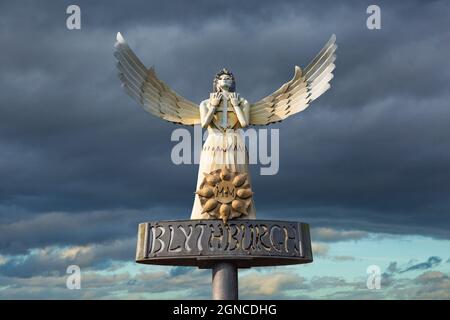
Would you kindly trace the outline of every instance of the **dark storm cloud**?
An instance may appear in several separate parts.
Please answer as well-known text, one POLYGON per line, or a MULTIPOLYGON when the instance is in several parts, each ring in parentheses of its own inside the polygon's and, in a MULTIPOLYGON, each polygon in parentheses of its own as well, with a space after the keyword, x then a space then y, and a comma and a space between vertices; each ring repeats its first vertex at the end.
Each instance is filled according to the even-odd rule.
POLYGON ((441 257, 433 256, 431 257, 429 257, 427 261, 412 265, 404 270, 400 271, 403 272, 405 272, 419 270, 425 270, 433 268, 439 265, 442 261, 441 257))
POLYGON ((20 278, 28 278, 36 276, 61 276, 66 274, 67 267, 71 265, 76 265, 85 270, 103 270, 113 268, 116 261, 132 261, 134 257, 133 249, 136 243, 134 238, 129 239, 106 242, 106 243, 76 247, 63 248, 51 247, 43 249, 33 250, 25 255, 18 255, 7 258, 6 262, 0 265, 0 275, 9 276, 20 278))
MULTIPOLYGON (((169 210, 168 207, 160 208, 154 207, 149 212, 145 211, 135 210, 96 211, 82 212, 76 214, 60 213, 35 214, 28 218, 13 222, 0 224, 0 250, 1 254, 26 254, 30 248, 38 247, 42 248, 53 245, 68 246, 72 244, 83 245, 91 245, 97 243, 101 244, 113 240, 123 241, 131 236, 135 237, 137 229, 137 224, 149 220, 150 215, 152 219, 161 219, 168 218, 164 210, 169 210)), ((127 248, 130 249, 129 253, 133 258, 133 248, 127 248)), ((171 208, 175 213, 177 208, 171 208)))
POLYGON ((393 278, 397 274, 399 274, 407 272, 432 269, 440 265, 442 261, 442 258, 435 256, 430 256, 426 261, 417 263, 412 263, 412 260, 406 265, 399 266, 397 262, 391 262, 386 269, 386 270, 382 275, 382 279, 383 283, 388 285, 392 282, 393 278))
POLYGON ((174 166, 170 160, 170 134, 176 127, 147 114, 122 92, 115 71, 112 45, 117 31, 121 31, 132 47, 148 66, 155 64, 159 76, 185 97, 198 102, 209 94, 213 74, 224 66, 235 72, 239 92, 253 102, 272 92, 292 76, 294 64, 305 66, 334 32, 337 36, 338 58, 332 88, 308 110, 278 125, 281 137, 280 172, 275 176, 259 176, 256 168, 252 168, 256 205, 259 217, 304 219, 316 226, 394 233, 416 233, 448 238, 449 221, 450 161, 449 91, 450 69, 447 62, 449 47, 448 3, 444 1, 395 3, 382 1, 382 30, 370 31, 365 25, 367 2, 352 3, 320 2, 204 2, 169 1, 153 4, 149 2, 78 2, 82 9, 82 31, 65 30, 65 8, 70 2, 4 3, 0 5, 0 36, 3 44, 0 71, 0 177, 0 251, 24 253, 28 248, 57 244, 65 245, 107 241, 132 235, 138 222, 159 218, 188 218, 191 207, 198 166, 174 166), (71 221, 60 232, 55 221, 71 221))

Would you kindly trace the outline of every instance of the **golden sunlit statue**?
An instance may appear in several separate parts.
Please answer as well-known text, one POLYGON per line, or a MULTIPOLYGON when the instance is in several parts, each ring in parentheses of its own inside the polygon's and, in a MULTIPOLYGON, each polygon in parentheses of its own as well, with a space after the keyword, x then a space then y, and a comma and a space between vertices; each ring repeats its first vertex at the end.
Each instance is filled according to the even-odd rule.
POLYGON ((224 221, 237 218, 256 219, 255 209, 248 165, 248 152, 244 142, 241 129, 253 125, 266 125, 280 121, 307 108, 309 104, 330 88, 330 81, 333 77, 336 46, 334 34, 318 54, 304 70, 296 65, 293 79, 284 84, 276 91, 258 102, 251 104, 237 93, 235 78, 230 71, 223 69, 215 76, 213 83, 213 91, 208 98, 198 105, 180 96, 157 77, 153 68, 147 69, 130 48, 119 32, 115 46, 115 55, 120 78, 124 90, 147 111, 165 120, 182 125, 200 125, 208 130, 208 135, 201 152, 195 199, 190 219, 220 219, 224 221))

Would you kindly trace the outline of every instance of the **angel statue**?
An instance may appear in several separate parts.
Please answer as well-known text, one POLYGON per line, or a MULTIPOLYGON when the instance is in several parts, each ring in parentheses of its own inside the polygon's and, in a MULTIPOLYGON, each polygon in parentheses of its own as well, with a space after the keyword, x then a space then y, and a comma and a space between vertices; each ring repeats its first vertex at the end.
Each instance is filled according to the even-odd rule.
POLYGON ((157 77, 153 68, 147 69, 127 44, 119 32, 115 46, 115 54, 120 80, 125 91, 147 111, 165 120, 182 125, 200 125, 208 130, 208 136, 202 147, 195 197, 190 219, 222 219, 225 223, 230 219, 239 218, 256 219, 255 209, 248 166, 248 153, 241 130, 251 125, 266 125, 280 121, 307 108, 309 104, 329 89, 335 64, 337 46, 334 34, 323 48, 305 69, 296 66, 293 78, 284 84, 276 91, 258 102, 251 104, 237 93, 235 79, 232 73, 224 68, 214 77, 213 90, 209 97, 198 105, 177 94, 167 85, 157 77))

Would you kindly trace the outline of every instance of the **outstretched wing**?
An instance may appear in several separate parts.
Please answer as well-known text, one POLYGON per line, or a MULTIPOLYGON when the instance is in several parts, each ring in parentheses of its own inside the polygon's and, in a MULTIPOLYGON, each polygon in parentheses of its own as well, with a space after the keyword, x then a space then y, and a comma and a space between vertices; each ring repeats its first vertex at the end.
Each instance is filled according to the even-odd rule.
POLYGON ((115 51, 114 55, 118 61, 117 66, 119 73, 119 77, 126 92, 135 100, 147 111, 165 120, 179 124, 190 125, 194 125, 200 123, 200 115, 198 105, 182 97, 176 93, 157 77, 153 68, 147 69, 130 48, 120 33, 118 33, 115 45, 115 51))
POLYGON ((295 68, 295 73, 293 78, 272 94, 252 105, 250 109, 250 124, 255 125, 265 125, 283 120, 291 115, 302 111, 308 107, 310 103, 321 95, 330 88, 330 81, 333 77, 332 71, 334 70, 335 66, 334 62, 336 58, 335 52, 337 48, 335 42, 336 38, 333 34, 330 39, 319 53, 303 71, 297 65, 295 68))

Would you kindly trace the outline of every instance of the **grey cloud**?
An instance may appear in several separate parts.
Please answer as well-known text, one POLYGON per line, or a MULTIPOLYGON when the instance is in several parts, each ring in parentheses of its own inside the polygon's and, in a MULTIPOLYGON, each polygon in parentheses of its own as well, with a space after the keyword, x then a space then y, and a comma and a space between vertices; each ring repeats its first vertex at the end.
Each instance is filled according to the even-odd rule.
POLYGON ((136 241, 132 238, 119 240, 103 243, 99 243, 91 245, 57 248, 59 247, 49 247, 33 250, 24 255, 7 256, 5 263, 0 264, 0 274, 6 276, 21 278, 28 278, 36 276, 50 276, 54 275, 59 276, 64 275, 68 266, 72 265, 76 265, 85 270, 103 270, 113 268, 115 261, 133 261, 136 241))
POLYGON ((136 275, 132 275, 127 272, 118 272, 106 274, 93 271, 84 272, 82 269, 81 290, 68 290, 66 287, 66 275, 58 275, 36 276, 28 278, 8 277, 0 276, 0 284, 8 286, 8 290, 0 290, 0 299, 157 299, 164 299, 169 297, 177 299, 207 299, 210 295, 209 283, 210 279, 205 274, 205 270, 197 270, 193 273, 186 276, 180 276, 175 279, 169 276, 168 272, 158 271, 142 272, 136 275))
POLYGON ((342 277, 328 276, 313 276, 309 281, 310 287, 311 289, 316 288, 316 289, 321 288, 319 289, 328 288, 333 288, 348 287, 352 287, 355 285, 350 283, 343 278, 342 277))
POLYGON ((359 240, 368 237, 368 233, 366 232, 355 230, 338 230, 330 228, 311 228, 311 235, 312 239, 316 241, 329 242, 343 241, 352 240, 359 240))
POLYGON ((258 273, 256 272, 248 273, 240 277, 239 281, 242 289, 242 295, 248 298, 255 299, 262 299, 276 296, 278 299, 286 296, 286 291, 291 290, 297 290, 305 287, 305 279, 293 273, 280 272, 262 273, 258 273))
POLYGON ((92 212, 81 214, 73 215, 61 213, 51 213, 30 218, 7 224, 0 225, 0 246, 2 254, 11 253, 26 253, 29 248, 44 247, 56 244, 61 246, 65 246, 73 244, 78 245, 84 245, 96 242, 100 243, 120 237, 134 235, 137 229, 137 225, 139 218, 145 220, 144 215, 131 212, 121 211, 115 212, 92 212))
MULTIPOLYGON (((91 271, 83 273, 82 290, 66 290, 65 285, 65 277, 52 275, 43 277, 38 276, 25 279, 0 276, 0 282, 9 287, 8 291, 0 290, 0 298, 5 299, 19 298, 24 299, 53 299, 57 298, 76 299, 148 299, 174 297, 178 299, 208 299, 210 295, 210 271, 204 270, 193 270, 193 272, 175 277, 170 276, 170 272, 156 271, 141 272, 135 275, 126 272, 108 274, 91 271)), ((240 274, 241 299, 267 299, 270 295, 271 299, 369 299, 449 299, 449 274, 437 271, 426 271, 414 278, 394 278, 389 285, 382 284, 383 290, 368 290, 365 286, 365 279, 346 280, 340 277, 326 276, 308 278, 300 277, 295 271, 296 267, 283 271, 259 272, 252 270, 240 274)))
POLYGON ((176 267, 171 267, 171 269, 169 271, 169 275, 175 277, 180 275, 184 275, 189 273, 193 271, 195 269, 193 268, 188 267, 174 266, 176 267))
POLYGON ((325 288, 329 287, 335 289, 332 293, 321 295, 322 299, 365 300, 382 299, 416 300, 433 299, 449 299, 449 292, 450 282, 448 274, 437 271, 426 271, 414 278, 390 278, 389 282, 382 281, 381 286, 382 290, 368 290, 365 285, 365 279, 350 281, 335 277, 318 277, 311 279, 311 283, 315 282, 316 286, 312 286, 312 288, 325 288))
POLYGON ((397 266, 397 262, 391 262, 388 266, 386 270, 387 270, 388 273, 394 273, 398 271, 397 266))
POLYGON ((425 270, 433 268, 437 266, 441 263, 442 259, 441 258, 436 256, 432 256, 431 258, 430 256, 426 262, 422 262, 411 266, 399 272, 405 272, 419 270, 425 270))
POLYGON ((334 255, 333 260, 338 261, 351 261, 355 260, 355 257, 351 256, 342 256, 338 255, 340 256, 335 256, 334 255))
POLYGON ((399 299, 415 299, 428 300, 433 299, 446 300, 450 299, 450 278, 448 274, 442 272, 436 271, 425 271, 425 272, 416 277, 409 286, 400 284, 397 288, 397 293, 396 297, 399 299))
POLYGON ((414 271, 433 269, 442 263, 442 258, 435 256, 430 256, 426 261, 417 263, 411 263, 411 260, 408 264, 399 266, 397 262, 394 261, 389 264, 386 270, 382 275, 382 280, 386 283, 390 283, 392 278, 397 274, 399 274, 414 271))

